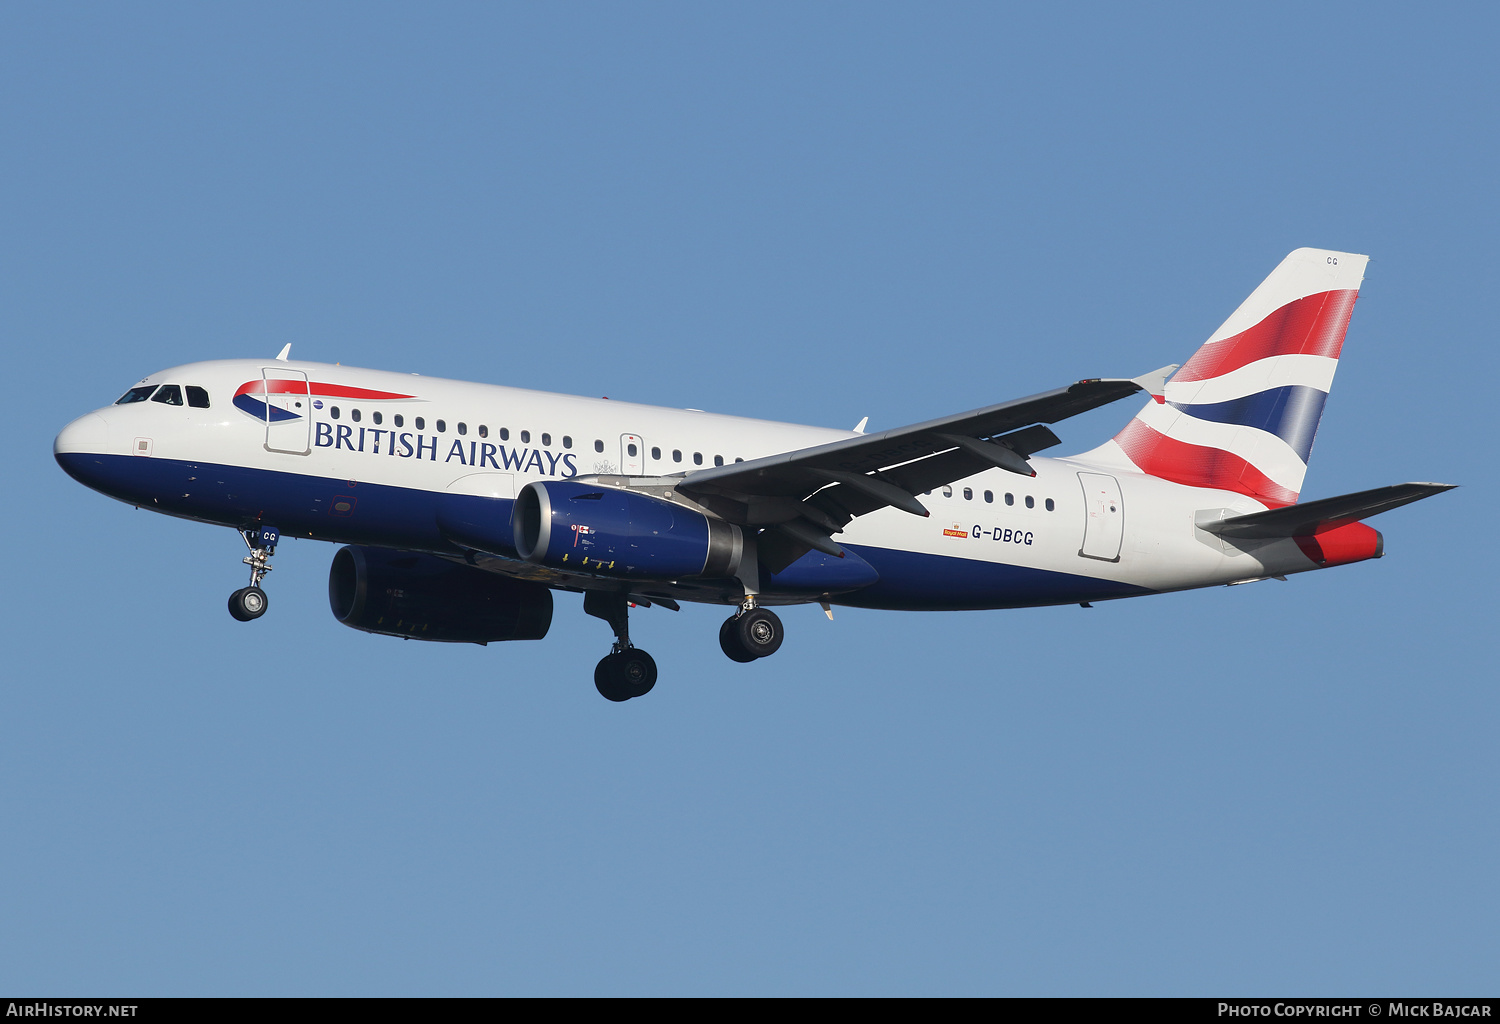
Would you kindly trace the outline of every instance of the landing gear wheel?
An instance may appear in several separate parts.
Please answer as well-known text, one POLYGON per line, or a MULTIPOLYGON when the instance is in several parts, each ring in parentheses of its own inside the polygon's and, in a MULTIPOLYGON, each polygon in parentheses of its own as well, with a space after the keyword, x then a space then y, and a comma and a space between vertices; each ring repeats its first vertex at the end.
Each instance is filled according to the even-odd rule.
POLYGON ((620 702, 644 695, 654 687, 658 676, 658 670, 653 658, 645 651, 635 648, 628 648, 609 654, 597 664, 595 672, 595 685, 600 694, 611 701, 620 702))
POLYGON ((731 620, 740 646, 757 658, 767 657, 775 653, 782 644, 784 633, 782 623, 774 613, 767 609, 757 607, 731 620))
POLYGON ((619 653, 618 671, 629 691, 631 697, 643 696, 653 688, 657 680, 658 670, 653 658, 645 651, 635 648, 629 648, 619 653))
POLYGON ((616 669, 616 654, 611 654, 600 660, 596 666, 594 677, 597 691, 608 700, 620 702, 630 699, 631 695, 626 689, 616 669))
POLYGON ((742 646, 738 635, 737 624, 737 617, 731 617, 723 622, 719 631, 719 641, 724 654, 737 663, 748 663, 757 660, 757 655, 742 646))
POLYGON ((247 622, 258 618, 266 612, 268 605, 268 597, 260 587, 250 586, 231 593, 228 602, 229 613, 237 620, 247 622))

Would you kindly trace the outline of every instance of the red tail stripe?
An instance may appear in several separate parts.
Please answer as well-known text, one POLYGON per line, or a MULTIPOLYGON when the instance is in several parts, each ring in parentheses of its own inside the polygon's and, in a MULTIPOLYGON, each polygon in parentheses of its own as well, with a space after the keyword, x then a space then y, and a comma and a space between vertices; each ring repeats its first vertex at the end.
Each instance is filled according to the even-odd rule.
POLYGON ((1147 474, 1190 486, 1218 488, 1245 494, 1271 507, 1279 507, 1295 504, 1298 494, 1273 481, 1241 457, 1225 450, 1190 444, 1169 437, 1138 420, 1133 420, 1114 438, 1134 464, 1147 474))
POLYGON ((1217 377, 1258 360, 1278 355, 1307 354, 1338 358, 1357 294, 1357 289, 1326 291, 1305 297, 1282 306, 1245 331, 1217 342, 1206 344, 1172 377, 1174 382, 1189 382, 1217 377))

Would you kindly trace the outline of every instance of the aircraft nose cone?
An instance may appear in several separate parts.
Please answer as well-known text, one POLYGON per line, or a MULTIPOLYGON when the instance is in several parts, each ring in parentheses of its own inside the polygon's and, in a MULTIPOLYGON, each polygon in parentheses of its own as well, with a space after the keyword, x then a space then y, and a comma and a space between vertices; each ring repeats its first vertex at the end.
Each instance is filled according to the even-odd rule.
POLYGON ((85 453, 91 454, 112 453, 109 444, 109 424, 100 414, 91 412, 67 424, 57 436, 54 442, 54 456, 85 453))
POLYGON ((67 424, 54 440, 54 459, 67 474, 86 486, 110 494, 107 464, 114 461, 111 456, 123 454, 121 442, 112 439, 112 431, 106 419, 97 413, 89 413, 67 424))

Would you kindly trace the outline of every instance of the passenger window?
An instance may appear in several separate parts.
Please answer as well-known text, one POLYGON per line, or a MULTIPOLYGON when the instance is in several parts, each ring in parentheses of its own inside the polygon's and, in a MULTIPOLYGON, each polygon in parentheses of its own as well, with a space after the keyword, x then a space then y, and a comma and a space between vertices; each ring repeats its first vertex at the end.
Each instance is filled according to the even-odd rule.
POLYGON ((509 430, 505 427, 499 428, 499 439, 504 441, 509 439, 509 430))
POLYGON ((986 503, 993 503, 994 497, 992 491, 986 490, 984 493, 984 499, 986 503))
POLYGON ((633 443, 629 443, 627 446, 628 455, 633 458, 637 456, 638 452, 637 444, 633 443))
POLYGON ((147 385, 130 389, 114 404, 121 405, 132 404, 145 401, 150 398, 152 392, 156 389, 157 385, 147 385))
POLYGON ((1035 508, 1035 501, 1033 496, 1027 495, 1025 499, 1025 504, 1028 509, 1035 508))
POLYGON ((352 409, 350 415, 350 417, 353 422, 361 422, 361 411, 358 409, 352 409))
POLYGON ((734 460, 735 463, 739 463, 744 461, 744 459, 737 456, 734 460))
POLYGON ((520 432, 520 441, 523 443, 530 443, 530 433, 527 429, 520 432))
POLYGON ((467 434, 467 425, 463 422, 459 422, 457 425, 457 433, 462 436, 467 434))
POLYGON ((723 457, 719 455, 714 455, 714 466, 721 466, 725 463, 723 457))
POLYGON ((1008 506, 1014 506, 1014 495, 1011 493, 1005 493, 1005 504, 1008 506))
POLYGON ((594 443, 594 450, 598 453, 602 453, 604 450, 604 442, 600 439, 596 439, 594 443))
POLYGON ((179 406, 183 405, 181 390, 178 385, 162 385, 152 397, 151 401, 174 406, 179 406))
POLYGON ((416 417, 414 421, 414 426, 418 431, 425 429, 425 421, 423 417, 416 417))
POLYGON ((198 408, 209 408, 210 405, 208 393, 205 388, 194 386, 185 386, 186 393, 189 407, 198 408))
POLYGON ((703 458, 701 453, 695 452, 693 455, 693 461, 695 465, 702 465, 703 458))
POLYGON ((340 419, 340 411, 338 407, 330 405, 329 410, 330 417, 335 420, 340 419))
POLYGON ((1048 512, 1051 512, 1055 510, 1054 500, 1048 497, 1045 501, 1045 507, 1048 512))
POLYGON ((562 445, 564 449, 571 449, 572 445, 572 438, 565 434, 562 439, 562 445))
POLYGON ((673 450, 672 454, 672 458, 675 463, 680 463, 682 460, 682 452, 679 450, 673 450))
POLYGON ((543 433, 541 436, 541 441, 544 446, 550 447, 551 443, 551 437, 550 433, 543 433))
POLYGON ((658 446, 651 449, 651 459, 659 461, 661 458, 661 450, 658 446))
POLYGON ((404 424, 404 417, 400 414, 396 414, 393 418, 395 427, 401 428, 404 424))
POLYGON ((382 413, 378 411, 372 412, 372 419, 375 424, 379 425, 383 422, 382 413))
POLYGON ((480 424, 477 429, 478 435, 481 438, 487 438, 489 434, 487 425, 480 424))
POLYGON ((950 484, 942 487, 942 496, 946 498, 951 498, 953 495, 953 489, 950 484))
POLYGON ((442 419, 438 419, 435 424, 436 432, 445 432, 446 428, 446 422, 442 419))
POLYGON ((973 494, 972 488, 966 487, 963 490, 963 496, 965 500, 972 500, 973 494))

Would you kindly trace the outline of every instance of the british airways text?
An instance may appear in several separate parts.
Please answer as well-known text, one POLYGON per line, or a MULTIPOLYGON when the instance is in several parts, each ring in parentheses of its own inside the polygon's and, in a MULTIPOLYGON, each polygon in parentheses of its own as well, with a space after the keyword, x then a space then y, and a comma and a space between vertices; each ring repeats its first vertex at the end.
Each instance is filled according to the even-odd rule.
MULTIPOLYGON (((577 474, 575 455, 570 452, 555 453, 542 449, 509 447, 486 442, 454 438, 450 442, 443 463, 457 461, 463 465, 571 478, 577 474)), ((439 448, 444 438, 415 433, 319 422, 315 426, 315 445, 376 455, 439 461, 439 448)))

